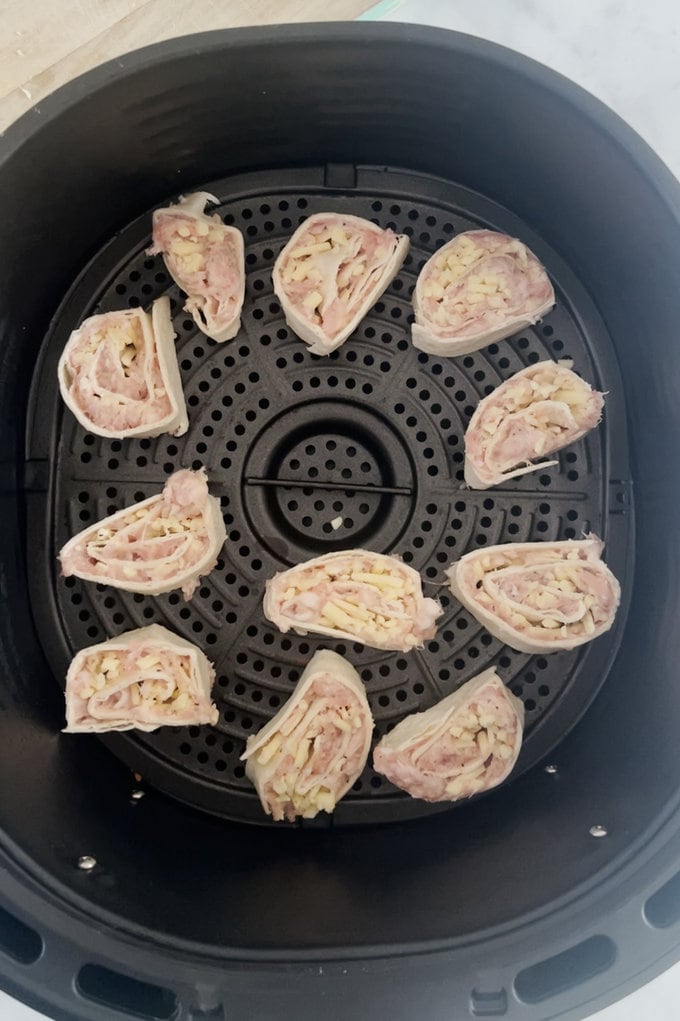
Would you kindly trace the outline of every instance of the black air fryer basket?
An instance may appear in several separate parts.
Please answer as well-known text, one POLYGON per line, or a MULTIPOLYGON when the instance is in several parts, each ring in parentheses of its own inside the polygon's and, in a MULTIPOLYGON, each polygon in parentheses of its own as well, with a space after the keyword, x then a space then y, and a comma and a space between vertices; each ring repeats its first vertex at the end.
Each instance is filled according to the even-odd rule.
POLYGON ((194 36, 145 49, 85 75, 30 112, 0 139, 2 477, 0 702, 0 973, 5 989, 59 1019, 221 1021, 375 1017, 577 1019, 642 983, 680 957, 680 782, 678 429, 680 370, 680 188, 646 146, 609 111, 567 81, 516 54, 465 36, 417 28, 353 25, 278 27, 194 36), (411 800, 368 767, 335 813, 297 826, 268 822, 238 760, 246 739, 277 712, 322 639, 280 634, 261 614, 264 583, 274 572, 321 553, 357 547, 399 554, 445 607, 435 639, 408 655, 331 642, 356 666, 365 682, 379 735, 408 713, 427 707, 491 664, 525 704, 525 745, 512 781, 483 799, 444 809, 411 800), (613 631, 580 650, 543 657, 515 653, 490 636, 442 587, 444 567, 468 550, 502 542, 571 538, 598 533, 625 595, 613 631), (86 434, 59 402, 55 365, 71 330, 94 312, 142 305, 169 294, 191 426, 185 437, 113 441, 86 434), (188 604, 176 593, 152 599, 57 576, 56 552, 81 527, 157 491, 172 470, 202 465, 220 501, 229 536, 219 563, 188 604), (91 737, 63 736, 63 677, 74 650, 153 621, 164 624, 201 646, 217 668, 218 725, 91 737), (499 229, 528 243, 556 284, 557 305, 539 325, 472 355, 449 360, 420 353, 410 344, 411 296, 419 269, 434 250, 461 230, 499 229), (272 261, 301 220, 322 209, 351 212, 411 236, 405 267, 348 342, 327 358, 316 358, 288 329, 271 287, 272 261), (463 433, 477 401, 515 371, 545 358, 571 358, 577 371, 608 395, 603 426, 559 455, 559 465, 480 493, 463 487, 463 433), (148 257, 151 209, 198 187, 219 197, 218 213, 246 236, 247 289, 242 331, 231 343, 217 346, 198 333, 159 257, 148 257))

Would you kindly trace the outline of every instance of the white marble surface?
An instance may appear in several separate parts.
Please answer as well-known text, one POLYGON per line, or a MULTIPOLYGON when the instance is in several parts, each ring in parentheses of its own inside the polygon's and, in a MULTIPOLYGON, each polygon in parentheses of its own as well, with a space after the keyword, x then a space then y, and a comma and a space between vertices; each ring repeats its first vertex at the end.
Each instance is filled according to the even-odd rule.
MULTIPOLYGON (((680 178, 680 0, 541 0, 388 0, 368 14, 377 19, 423 23, 456 29, 504 44, 546 64, 577 82, 611 106, 644 137, 680 178)), ((619 1003, 592 1016, 592 1021, 677 1021, 680 996, 680 964, 619 1003)), ((43 1016, 0 993, 0 1020, 5 1021, 41 1021, 43 1016)))

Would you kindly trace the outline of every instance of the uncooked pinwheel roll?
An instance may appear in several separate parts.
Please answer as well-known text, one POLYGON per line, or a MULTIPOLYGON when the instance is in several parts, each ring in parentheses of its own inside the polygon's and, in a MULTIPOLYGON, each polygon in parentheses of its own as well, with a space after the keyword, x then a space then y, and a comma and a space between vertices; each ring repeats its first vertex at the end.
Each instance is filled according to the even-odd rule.
POLYGON ((68 670, 66 682, 66 732, 98 732, 137 729, 149 732, 165 725, 180 726, 217 723, 219 713, 209 698, 215 675, 212 665, 196 646, 159 625, 150 625, 87 648, 76 654, 68 670))
POLYGON ((258 733, 249 737, 242 759, 246 761, 246 774, 256 788, 264 810, 276 820, 315 817, 320 810, 330 813, 360 775, 366 763, 371 741, 373 721, 363 685, 355 669, 339 655, 329 650, 321 650, 315 654, 304 671, 290 698, 268 724, 258 733))
POLYGON ((199 329, 210 338, 218 342, 230 340, 237 335, 241 324, 240 318, 245 292, 244 238, 238 229, 224 224, 218 215, 208 215, 203 211, 207 202, 218 203, 218 199, 206 192, 198 192, 180 199, 178 204, 155 210, 153 214, 153 243, 147 253, 152 254, 162 253, 165 264, 174 281, 188 295, 184 309, 191 314, 199 329))
POLYGON ((277 258, 273 272, 273 287, 283 309, 286 321, 296 335, 308 344, 312 353, 319 355, 329 354, 345 341, 396 276, 405 258, 409 245, 407 237, 379 227, 364 218, 338 213, 319 213, 311 216, 298 228, 277 258))
POLYGON ((546 542, 510 543, 473 551, 465 555, 446 571, 452 594, 496 637, 518 651, 528 653, 542 653, 572 649, 597 637, 611 628, 620 599, 620 584, 601 559, 603 544, 595 535, 585 539, 546 542))
POLYGON ((87 319, 70 336, 58 364, 58 378, 62 398, 83 428, 107 438, 154 437, 166 432, 179 437, 187 431, 188 420, 175 348, 169 301, 165 296, 154 302, 150 314, 138 308, 98 314, 87 319))
POLYGON ((284 632, 292 629, 303 635, 309 632, 359 642, 383 650, 405 651, 422 646, 425 640, 433 638, 436 631, 435 622, 443 610, 434 599, 423 597, 420 575, 397 558, 359 549, 333 553, 309 560, 275 576, 267 581, 263 607, 265 616, 284 632))
POLYGON ((64 546, 59 555, 63 576, 75 575, 85 580, 113 586, 127 591, 156 595, 181 587, 186 599, 190 599, 202 575, 207 574, 214 568, 219 551, 227 535, 218 499, 209 495, 205 472, 182 469, 170 476, 161 493, 116 513, 83 530, 64 546))
POLYGON ((412 332, 414 346, 434 355, 455 356, 467 354, 507 337, 538 321, 555 303, 553 288, 542 264, 521 241, 489 230, 477 230, 460 234, 442 247, 429 259, 419 274, 413 301, 415 316, 412 332))
POLYGON ((552 453, 576 441, 597 425, 600 420, 604 403, 604 394, 594 390, 569 368, 552 361, 545 361, 525 368, 503 383, 480 402, 471 419, 465 435, 465 480, 472 489, 485 489, 507 480, 558 463, 554 461, 531 464, 532 460, 552 453))
POLYGON ((524 715, 523 703, 509 692, 492 666, 424 712, 409 715, 379 742, 373 752, 373 767, 398 787, 414 797, 430 802, 454 801, 487 791, 503 782, 514 768, 522 744, 524 715))

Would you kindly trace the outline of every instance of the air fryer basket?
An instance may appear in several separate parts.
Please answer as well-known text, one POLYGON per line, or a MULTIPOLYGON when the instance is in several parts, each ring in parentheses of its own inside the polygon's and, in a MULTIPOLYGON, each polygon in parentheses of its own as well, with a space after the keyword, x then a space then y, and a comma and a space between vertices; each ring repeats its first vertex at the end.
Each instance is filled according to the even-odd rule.
POLYGON ((218 33, 152 47, 83 77, 21 120, 1 144, 4 284, 2 318, 3 565, 1 878, 0 969, 8 989, 64 1018, 303 1018, 330 1001, 332 1017, 392 1016, 580 1017, 674 959, 679 915, 675 748, 678 566, 676 400, 679 355, 672 342, 680 301, 671 280, 680 255, 678 187, 639 140, 605 109, 559 77, 509 52, 460 35, 418 29, 345 25, 218 33), (429 705, 492 662, 525 703, 528 733, 514 782, 485 798, 442 811, 408 799, 368 768, 332 818, 298 827, 268 825, 238 760, 245 739, 277 710, 313 651, 328 642, 278 634, 260 614, 264 580, 275 571, 318 553, 360 545, 404 556, 446 607, 435 641, 409 657, 335 643, 362 672, 380 732, 407 713, 429 705), (572 537, 591 530, 606 539, 606 559, 624 584, 624 602, 613 632, 578 652, 531 658, 503 647, 439 588, 444 567, 468 548, 505 541, 572 537), (191 427, 185 437, 119 442, 89 436, 63 412, 54 383, 57 359, 70 330, 91 312, 147 303, 166 291, 171 298, 191 427), (205 464, 230 533, 219 566, 187 605, 175 593, 155 600, 56 577, 55 554, 65 539, 89 521, 157 491, 174 467, 205 464), (220 719, 215 728, 169 728, 154 734, 64 739, 59 685, 74 649, 155 619, 198 642, 217 664, 220 719), (410 295, 422 261, 455 232, 485 225, 522 237, 545 263, 556 285, 558 304, 541 325, 465 359, 436 359, 409 344, 410 295), (400 274, 345 347, 318 360, 287 329, 269 283, 273 259, 298 221, 320 209, 349 210, 411 235, 412 250, 400 274), (561 454, 559 467, 483 493, 462 487, 462 434, 477 399, 518 369, 545 357, 569 357, 585 377, 608 392, 605 427, 561 454), (246 236, 248 283, 243 330, 231 344, 216 346, 197 333, 159 259, 146 256, 151 207, 196 186, 217 194, 220 214, 246 236))
MULTIPOLYGON (((493 663, 526 706, 526 736, 518 772, 537 763, 568 731, 603 682, 624 628, 625 605, 614 629, 602 640, 570 653, 546 657, 518 654, 490 636, 442 587, 444 567, 468 548, 500 542, 571 538, 593 531, 606 541, 608 563, 623 582, 632 583, 631 510, 622 388, 606 330, 578 282, 525 226, 487 200, 439 180, 391 171, 337 166, 287 173, 286 189, 273 191, 279 172, 258 172, 207 184, 208 192, 225 198, 219 213, 246 235, 247 294, 240 337, 227 347, 207 342, 181 307, 184 302, 158 257, 148 257, 150 215, 144 216, 97 254, 53 322, 34 381, 27 457, 51 466, 41 508, 36 494, 33 522, 49 552, 28 578, 41 641, 58 677, 63 678, 74 650, 142 625, 161 622, 202 645, 215 663, 220 720, 216 727, 164 728, 153 734, 111 735, 106 744, 143 777, 190 803, 236 820, 268 822, 240 761, 246 737, 268 721, 291 691, 310 655, 329 640, 281 635, 261 614, 264 580, 292 564, 335 549, 363 547, 398 554, 422 572, 426 590, 440 599, 445 610, 434 641, 410 655, 334 644, 356 664, 367 687, 379 733, 408 713, 427 707, 493 663), (72 329, 92 312, 148 303, 165 292, 170 294, 191 426, 186 436, 133 441, 105 441, 85 432, 64 409, 54 382, 56 362, 72 329), (487 224, 532 242, 560 291, 559 303, 541 325, 506 343, 454 361, 419 353, 409 341, 410 298, 418 271, 430 253, 455 233, 487 224), (212 491, 220 496, 229 538, 219 562, 190 604, 177 591, 157 600, 55 576, 58 549, 84 525, 159 491, 166 476, 178 467, 207 467, 212 491), (354 212, 413 236, 404 269, 364 321, 353 341, 326 359, 314 357, 288 329, 271 288, 271 266, 291 230, 310 213, 330 208, 354 212), (562 454, 561 470, 546 470, 494 491, 470 491, 463 483, 463 432, 480 397, 527 364, 557 356, 571 358, 576 369, 609 393, 605 426, 562 454)), ((333 816, 319 815, 313 825, 392 821, 440 810, 403 794, 368 767, 333 816)))

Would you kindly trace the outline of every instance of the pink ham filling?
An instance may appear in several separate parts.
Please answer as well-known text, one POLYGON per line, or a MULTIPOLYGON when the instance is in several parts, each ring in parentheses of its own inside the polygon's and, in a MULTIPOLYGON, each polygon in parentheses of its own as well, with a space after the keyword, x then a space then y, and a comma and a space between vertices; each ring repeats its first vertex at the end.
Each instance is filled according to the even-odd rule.
POLYGON ((495 592, 517 612, 526 612, 531 609, 543 616, 570 623, 580 620, 582 613, 582 594, 589 595, 598 600, 590 607, 596 624, 608 620, 614 605, 613 594, 607 580, 597 569, 585 565, 578 567, 576 582, 578 591, 574 593, 565 592, 556 587, 553 571, 536 568, 524 572, 520 575, 500 577, 496 583, 492 576, 488 581, 485 590, 491 594, 495 592), (544 606, 538 606, 536 597, 550 597, 551 602, 544 606))
MULTIPOLYGON (((317 624, 328 602, 337 598, 353 602, 362 608, 379 614, 395 622, 395 629, 402 635, 413 634, 418 640, 431 637, 434 624, 441 611, 437 603, 431 599, 417 600, 409 577, 405 576, 406 590, 404 595, 396 598, 378 590, 369 583, 352 581, 341 576, 351 571, 369 574, 374 563, 367 558, 337 558, 325 567, 316 565, 307 571, 302 569, 292 577, 288 574, 280 583, 282 592, 300 582, 315 579, 316 583, 293 597, 281 601, 279 609, 282 614, 301 625, 317 624)), ((370 632, 357 619, 355 629, 357 637, 370 632)))
MULTIPOLYGON (((352 235, 346 256, 339 261, 335 250, 306 257, 309 268, 319 268, 320 277, 309 276, 303 281, 289 281, 284 283, 285 292, 300 315, 314 325, 320 327, 329 338, 335 338, 354 317, 372 291, 395 249, 397 238, 391 229, 372 228, 358 229, 356 224, 337 216, 315 221, 308 230, 296 239, 294 250, 314 244, 323 231, 339 227, 352 235), (304 300, 315 291, 324 292, 324 278, 327 270, 334 274, 330 296, 325 296, 321 305, 316 308, 305 307, 304 300), (359 276, 352 276, 347 284, 341 284, 342 274, 356 264, 358 259, 365 259, 365 269, 359 276), (379 255, 377 248, 384 249, 379 255)), ((289 257, 282 268, 298 261, 289 257)))
POLYGON ((561 400, 536 400, 530 379, 525 378, 512 385, 512 380, 502 386, 497 399, 487 398, 482 414, 472 423, 466 435, 466 453, 481 473, 485 470, 495 477, 539 456, 551 453, 565 446, 577 436, 595 427, 600 419, 604 402, 602 394, 591 390, 583 404, 573 407, 561 400), (495 432, 489 435, 485 429, 485 424, 495 420, 499 422, 495 432))
MULTIPOLYGON (((229 231, 223 228, 219 241, 195 234, 196 217, 173 209, 158 211, 153 217, 153 246, 148 250, 150 254, 162 253, 172 276, 189 297, 184 308, 190 313, 197 312, 216 329, 231 322, 236 314, 241 299, 242 283, 242 272, 238 252, 229 231), (200 270, 189 272, 171 249, 172 241, 184 240, 178 232, 180 227, 188 227, 192 232, 192 239, 196 241, 196 249, 203 256, 204 264, 200 270)), ((211 217, 211 230, 216 226, 223 227, 218 217, 211 217)))
POLYGON ((295 776, 295 791, 303 794, 321 785, 328 789, 336 802, 362 769, 367 723, 363 707, 358 698, 346 685, 341 684, 330 674, 320 674, 303 696, 309 707, 289 735, 296 743, 303 738, 312 740, 312 748, 306 763, 302 768, 295 767, 295 755, 288 751, 278 758, 275 770, 264 786, 263 796, 269 805, 274 819, 278 821, 285 818, 292 822, 298 814, 292 801, 278 802, 274 784, 278 779, 295 776), (348 710, 350 720, 359 718, 362 726, 352 728, 350 732, 341 731, 330 721, 340 709, 348 710))
POLYGON ((506 565, 486 572, 483 579, 479 579, 472 562, 461 565, 461 583, 481 606, 519 631, 544 640, 560 640, 573 634, 581 634, 585 630, 582 622, 586 609, 591 613, 595 628, 608 623, 616 610, 617 598, 604 565, 587 561, 584 554, 580 554, 581 559, 573 561, 561 559, 556 562, 572 568, 569 580, 575 587, 575 592, 565 591, 559 585, 554 566, 537 563, 510 567, 506 565), (540 620, 555 620, 561 627, 539 627, 540 620), (517 620, 518 613, 527 619, 525 623, 517 620), (584 603, 584 597, 589 597, 587 608, 584 603))
POLYGON ((209 493, 205 476, 202 472, 185 469, 174 472, 167 480, 162 493, 164 506, 169 514, 184 517, 194 517, 204 513, 207 505, 209 493))
POLYGON ((184 725, 196 721, 198 715, 211 705, 192 689, 190 657, 154 646, 143 646, 128 650, 119 650, 104 655, 114 656, 120 662, 120 675, 105 687, 84 698, 82 693, 92 687, 102 652, 87 657, 75 676, 68 684, 66 695, 70 716, 73 712, 75 725, 86 725, 90 723, 117 722, 184 725), (172 696, 176 689, 189 695, 190 703, 180 709, 176 708, 172 696), (160 659, 160 665, 144 670, 139 667, 139 661, 153 653, 160 659), (139 705, 133 703, 133 687, 137 690, 139 705))
MULTIPOLYGON (((477 744, 461 747, 460 741, 449 732, 456 722, 456 713, 446 720, 446 730, 433 740, 430 736, 425 736, 403 749, 393 749, 380 743, 374 751, 374 767, 394 784, 414 797, 431 802, 450 799, 445 787, 452 781, 462 778, 482 765, 486 766, 482 775, 471 780, 463 788, 460 797, 467 797, 492 787, 501 781, 508 769, 508 761, 495 756, 492 745, 483 758, 477 744)), ((507 731, 513 749, 517 740, 518 720, 510 705, 494 686, 482 690, 462 711, 493 718, 495 724, 507 731)))
MULTIPOLYGON (((481 257, 471 264, 461 279, 447 284, 442 298, 424 295, 422 302, 422 311, 432 332, 450 336, 481 333, 495 329, 512 319, 521 318, 532 320, 534 311, 544 305, 552 296, 552 287, 542 266, 529 250, 515 239, 489 231, 479 231, 469 238, 480 251, 481 257), (495 276, 501 279, 507 293, 503 296, 502 307, 492 307, 488 300, 477 301, 473 305, 469 300, 470 278, 481 273, 495 276), (442 308, 446 314, 446 323, 438 323, 437 314, 442 308)), ((438 271, 432 264, 425 272, 422 282, 424 292, 430 278, 436 278, 438 271)))
MULTIPOLYGON (((96 538, 70 548, 61 560, 62 575, 99 573, 104 577, 121 582, 157 582, 182 573, 203 558, 209 546, 210 541, 205 524, 201 519, 207 506, 208 490, 204 475, 187 470, 181 470, 170 477, 157 501, 147 507, 143 518, 138 518, 136 510, 132 507, 126 518, 121 518, 111 538, 96 538), (189 522, 199 518, 197 530, 190 529, 165 535, 153 532, 153 522, 170 517, 180 518, 189 522)), ((190 590, 189 599, 196 582, 186 584, 185 591, 190 590)))
POLYGON ((72 380, 69 390, 71 398, 94 425, 107 430, 120 432, 156 423, 167 417, 172 411, 171 403, 164 385, 156 349, 149 350, 138 315, 125 312, 113 312, 84 321, 78 336, 69 348, 66 365, 72 380), (124 365, 121 359, 121 350, 111 332, 112 328, 133 335, 135 353, 129 365, 124 365))

